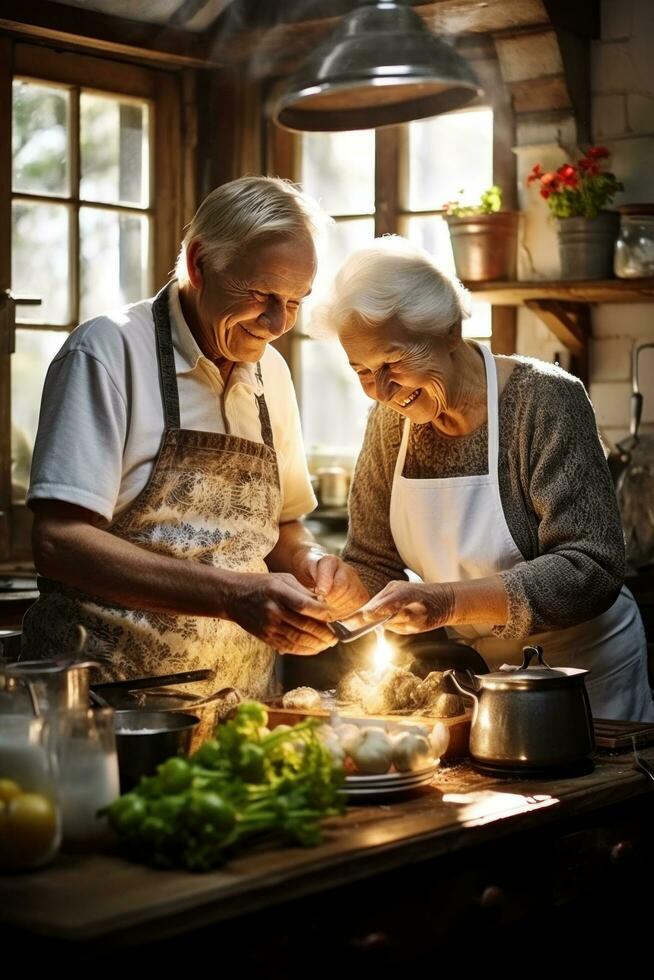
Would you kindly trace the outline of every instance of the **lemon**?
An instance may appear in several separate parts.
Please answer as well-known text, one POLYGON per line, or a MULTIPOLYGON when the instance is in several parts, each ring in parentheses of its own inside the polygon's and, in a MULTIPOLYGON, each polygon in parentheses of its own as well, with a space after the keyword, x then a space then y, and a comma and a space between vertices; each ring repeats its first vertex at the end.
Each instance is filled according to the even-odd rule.
POLYGON ((7 803, 13 798, 22 793, 21 787, 13 780, 5 778, 0 778, 0 802, 7 803))
POLYGON ((6 865, 12 868, 27 868, 36 866, 47 860, 54 848, 58 834, 57 812, 51 800, 42 793, 21 793, 8 801, 4 806, 4 811, 0 816, 0 854, 6 865))

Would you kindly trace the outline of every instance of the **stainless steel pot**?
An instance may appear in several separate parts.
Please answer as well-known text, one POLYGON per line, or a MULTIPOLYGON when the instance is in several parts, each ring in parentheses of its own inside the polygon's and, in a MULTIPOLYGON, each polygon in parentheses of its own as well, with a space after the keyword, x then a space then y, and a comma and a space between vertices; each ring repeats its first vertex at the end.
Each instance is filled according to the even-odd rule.
POLYGON ((21 661, 16 663, 4 665, 0 671, 0 686, 8 694, 25 698, 29 685, 36 696, 40 713, 47 714, 52 712, 88 708, 89 702, 90 669, 101 667, 98 663, 90 660, 81 662, 70 659, 55 660, 21 661))
POLYGON ((468 672, 471 682, 468 686, 453 670, 445 672, 460 693, 474 701, 470 740, 470 755, 474 766, 482 772, 502 776, 530 776, 575 775, 591 771, 593 767, 594 738, 592 715, 584 681, 587 670, 572 668, 551 668, 544 662, 542 647, 524 647, 522 665, 478 676, 468 672), (530 666, 535 657, 538 664, 530 666))

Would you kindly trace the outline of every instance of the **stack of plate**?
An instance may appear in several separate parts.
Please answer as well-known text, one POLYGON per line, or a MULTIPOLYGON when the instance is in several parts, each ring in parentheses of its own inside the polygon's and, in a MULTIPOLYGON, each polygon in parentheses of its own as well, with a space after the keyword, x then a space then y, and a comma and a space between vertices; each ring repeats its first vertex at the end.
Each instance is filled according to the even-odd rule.
POLYGON ((342 791, 350 798, 357 798, 376 797, 404 793, 417 787, 430 783, 440 763, 436 761, 417 770, 404 773, 392 772, 382 775, 347 775, 342 791))

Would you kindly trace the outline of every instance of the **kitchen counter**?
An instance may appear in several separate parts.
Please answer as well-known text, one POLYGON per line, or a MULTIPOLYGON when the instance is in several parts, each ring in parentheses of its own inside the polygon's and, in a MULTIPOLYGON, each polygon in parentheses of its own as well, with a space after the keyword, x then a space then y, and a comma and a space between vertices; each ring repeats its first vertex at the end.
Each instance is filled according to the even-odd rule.
MULTIPOLYGON (((300 975, 307 951, 315 951, 329 922, 329 942, 321 954, 321 964, 365 961, 379 973, 381 964, 426 965, 435 949, 452 951, 473 925, 477 935, 516 936, 536 916, 546 916, 549 929, 572 911, 577 924, 606 911, 608 903, 635 927, 639 900, 654 868, 654 783, 633 768, 631 754, 600 755, 594 773, 574 779, 542 781, 500 781, 475 773, 467 764, 441 769, 430 786, 398 802, 349 808, 346 816, 328 822, 325 842, 315 849, 262 849, 232 860, 222 869, 206 874, 150 870, 113 855, 61 856, 52 867, 28 875, 0 876, 0 938, 29 942, 30 965, 53 954, 105 966, 146 957, 149 966, 189 962, 187 957, 238 944, 243 964, 284 963, 281 973, 267 968, 267 977, 300 975)), ((640 750, 654 764, 654 748, 640 750)))

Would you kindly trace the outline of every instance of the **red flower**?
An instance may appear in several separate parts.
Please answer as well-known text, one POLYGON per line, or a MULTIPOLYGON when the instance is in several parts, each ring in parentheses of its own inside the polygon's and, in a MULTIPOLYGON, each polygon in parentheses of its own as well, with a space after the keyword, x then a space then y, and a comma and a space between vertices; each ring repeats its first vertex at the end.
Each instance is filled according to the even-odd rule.
POLYGON ((532 170, 527 178, 527 184, 531 184, 537 180, 539 180, 543 177, 543 173, 541 165, 537 163, 532 169, 532 170))
POLYGON ((591 175, 597 175, 600 171, 600 165, 592 159, 586 158, 582 158, 579 162, 579 166, 586 174, 591 175))
POLYGON ((607 147, 599 146, 594 146, 596 147, 591 147, 587 150, 586 157, 592 160, 596 160, 610 157, 610 152, 607 147))
POLYGON ((557 170, 557 174, 562 184, 566 187, 574 189, 578 187, 578 175, 575 167, 570 164, 564 164, 557 170))

